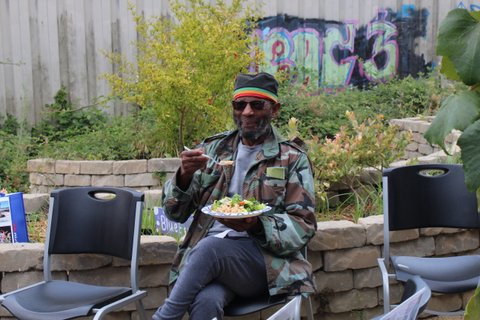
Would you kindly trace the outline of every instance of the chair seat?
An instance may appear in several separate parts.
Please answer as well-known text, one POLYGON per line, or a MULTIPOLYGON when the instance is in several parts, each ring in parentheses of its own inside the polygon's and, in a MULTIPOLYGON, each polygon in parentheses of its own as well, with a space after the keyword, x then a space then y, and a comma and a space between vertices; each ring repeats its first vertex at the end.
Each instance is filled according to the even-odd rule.
POLYGON ((430 258, 406 256, 392 256, 391 260, 396 272, 396 278, 400 281, 406 281, 414 275, 419 275, 428 285, 432 291, 443 293, 457 293, 466 291, 477 288, 480 278, 480 255, 471 255, 469 256, 460 256, 440 258, 430 258))
POLYGON ((101 307, 117 299, 120 299, 131 294, 131 288, 123 287, 108 287, 83 284, 74 282, 54 280, 46 282, 9 296, 3 301, 2 305, 19 318, 26 320, 37 320, 66 319, 88 315, 93 308, 101 307))
POLYGON ((243 298, 237 297, 229 304, 224 308, 224 315, 233 317, 238 316, 247 315, 276 305, 283 304, 288 300, 288 295, 279 295, 271 296, 267 295, 263 296, 251 298, 243 298))

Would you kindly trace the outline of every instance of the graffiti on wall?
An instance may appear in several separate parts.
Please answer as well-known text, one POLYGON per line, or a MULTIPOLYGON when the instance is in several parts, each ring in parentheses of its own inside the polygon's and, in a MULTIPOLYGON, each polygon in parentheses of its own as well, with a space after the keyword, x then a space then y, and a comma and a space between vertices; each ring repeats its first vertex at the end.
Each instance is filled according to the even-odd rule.
POLYGON ((424 60, 424 56, 416 53, 417 39, 421 37, 425 38, 428 15, 428 11, 424 9, 417 10, 413 5, 404 5, 399 12, 395 12, 390 9, 379 9, 377 16, 366 25, 361 25, 355 21, 345 21, 341 22, 319 19, 306 19, 285 15, 279 15, 262 19, 256 32, 262 41, 262 49, 265 54, 266 64, 264 71, 274 73, 278 70, 298 70, 300 81, 314 84, 327 89, 339 89, 351 86, 363 87, 370 82, 384 82, 396 76, 416 75, 427 70, 432 63, 424 60))
POLYGON ((460 1, 457 6, 457 8, 461 8, 466 9, 472 11, 480 11, 480 4, 475 4, 465 5, 463 1, 460 1))

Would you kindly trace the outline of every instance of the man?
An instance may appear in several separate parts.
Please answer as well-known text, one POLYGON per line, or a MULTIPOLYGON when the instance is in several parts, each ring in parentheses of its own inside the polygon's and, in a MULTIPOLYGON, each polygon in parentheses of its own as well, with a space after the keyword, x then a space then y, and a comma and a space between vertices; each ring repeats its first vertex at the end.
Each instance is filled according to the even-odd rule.
POLYGON ((180 153, 181 165, 174 178, 167 182, 163 191, 163 206, 168 217, 174 221, 185 222, 191 214, 195 216, 174 260, 171 280, 176 282, 169 296, 154 315, 152 319, 181 319, 188 310, 192 320, 223 319, 223 309, 235 296, 252 297, 262 295, 309 293, 314 292, 311 266, 303 257, 300 251, 315 233, 316 227, 313 178, 311 168, 305 152, 293 142, 283 139, 270 124, 281 108, 277 94, 278 84, 274 77, 267 73, 239 74, 236 80, 232 104, 234 121, 237 127, 235 131, 222 133, 206 139, 200 148, 180 153), (216 200, 239 193, 245 199, 254 198, 270 206, 271 210, 258 216, 241 219, 219 219, 202 213, 200 209, 216 200), (234 166, 223 165, 213 162, 206 155, 218 160, 233 160, 234 166))

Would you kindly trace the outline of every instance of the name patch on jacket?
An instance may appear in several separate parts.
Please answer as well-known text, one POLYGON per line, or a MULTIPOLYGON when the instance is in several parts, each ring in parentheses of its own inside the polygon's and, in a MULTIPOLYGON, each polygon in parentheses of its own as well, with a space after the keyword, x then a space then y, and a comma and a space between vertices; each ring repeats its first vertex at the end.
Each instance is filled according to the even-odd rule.
POLYGON ((271 178, 280 179, 285 179, 286 177, 286 168, 282 167, 268 167, 266 172, 266 176, 271 178))

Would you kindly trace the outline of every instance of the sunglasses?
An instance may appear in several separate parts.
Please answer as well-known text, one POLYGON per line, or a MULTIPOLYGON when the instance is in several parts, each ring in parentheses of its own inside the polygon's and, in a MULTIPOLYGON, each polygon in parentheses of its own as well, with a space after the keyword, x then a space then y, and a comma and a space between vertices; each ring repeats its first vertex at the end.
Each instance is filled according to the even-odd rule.
POLYGON ((248 102, 244 101, 234 101, 236 100, 232 101, 232 105, 235 111, 243 111, 246 107, 249 104, 251 108, 257 111, 262 111, 267 103, 267 101, 263 100, 256 100, 248 102))

